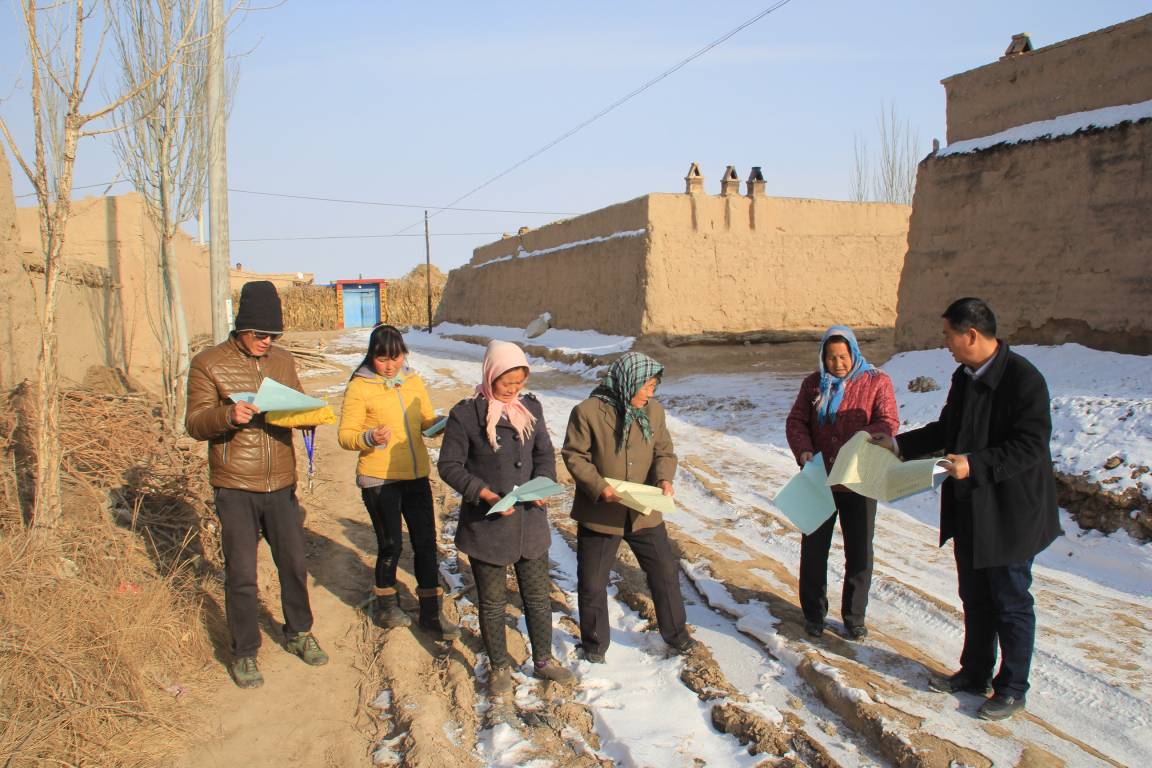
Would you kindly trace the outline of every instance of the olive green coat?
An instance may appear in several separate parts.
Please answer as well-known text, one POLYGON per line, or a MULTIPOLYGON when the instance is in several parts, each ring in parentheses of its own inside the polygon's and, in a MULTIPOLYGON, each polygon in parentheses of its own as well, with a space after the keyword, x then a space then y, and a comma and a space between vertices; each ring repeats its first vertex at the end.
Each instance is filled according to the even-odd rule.
POLYGON ((561 455, 577 486, 571 517, 586 527, 598 532, 619 535, 624 533, 626 523, 630 518, 632 531, 657 526, 664 522, 658 510, 644 516, 620 504, 597 501, 609 478, 654 485, 662 481, 673 482, 677 463, 671 438, 666 425, 664 408, 656 401, 651 399, 645 408, 652 432, 651 439, 646 441, 638 424, 633 422, 623 448, 617 451, 618 414, 614 408, 600 399, 590 397, 576 406, 571 413, 561 455))

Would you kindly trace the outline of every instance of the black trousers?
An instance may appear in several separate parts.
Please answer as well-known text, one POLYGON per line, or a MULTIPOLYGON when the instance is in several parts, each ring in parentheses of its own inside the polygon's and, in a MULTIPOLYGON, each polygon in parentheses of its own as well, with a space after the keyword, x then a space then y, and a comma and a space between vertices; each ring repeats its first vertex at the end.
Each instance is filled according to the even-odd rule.
POLYGON ((679 569, 677 560, 671 548, 665 524, 636 531, 627 528, 621 536, 593 531, 581 525, 577 531, 578 579, 578 604, 582 646, 588 652, 605 653, 610 644, 610 627, 608 613, 607 587, 621 539, 628 543, 646 577, 653 601, 659 630, 662 637, 668 644, 677 644, 688 640, 685 609, 679 586, 679 569))
POLYGON ((418 587, 422 589, 436 589, 438 585, 437 557, 433 499, 428 478, 392 482, 384 485, 361 489, 363 500, 373 525, 378 545, 378 552, 374 574, 375 586, 379 588, 395 587, 397 568, 402 549, 401 518, 406 523, 414 557, 414 569, 418 587))
POLYGON ((972 566, 974 553, 971 510, 962 505, 957 509, 954 534, 954 551, 957 567, 959 594, 963 605, 965 633, 960 663, 962 669, 979 679, 991 679, 997 657, 997 647, 1000 652, 1000 667, 992 681, 995 693, 1024 698, 1029 686, 1028 680, 1035 639, 1035 623, 1034 600, 1030 592, 1032 559, 1020 563, 977 569, 972 566))
POLYGON ((225 610, 232 641, 232 651, 235 657, 255 656, 262 643, 258 620, 259 602, 257 580, 257 550, 261 534, 268 543, 278 571, 285 633, 309 632, 313 623, 308 594, 302 515, 296 500, 295 486, 269 493, 253 492, 224 488, 214 488, 215 509, 221 524, 222 547, 225 560, 225 610))
POLYGON ((800 601, 805 620, 823 622, 828 611, 827 586, 827 565, 835 522, 839 519, 844 542, 845 574, 841 605, 841 616, 845 623, 864 625, 873 568, 873 542, 876 513, 876 501, 851 492, 837 492, 833 494, 837 512, 811 534, 802 536, 799 587, 800 601))
MULTIPOLYGON (((508 667, 510 662, 507 651, 505 618, 507 602, 506 577, 508 566, 492 564, 469 558, 477 590, 479 619, 482 638, 493 669, 508 667)), ((552 657, 552 619, 550 597, 549 559, 546 555, 535 559, 521 559, 513 564, 516 574, 534 661, 543 661, 552 657)))

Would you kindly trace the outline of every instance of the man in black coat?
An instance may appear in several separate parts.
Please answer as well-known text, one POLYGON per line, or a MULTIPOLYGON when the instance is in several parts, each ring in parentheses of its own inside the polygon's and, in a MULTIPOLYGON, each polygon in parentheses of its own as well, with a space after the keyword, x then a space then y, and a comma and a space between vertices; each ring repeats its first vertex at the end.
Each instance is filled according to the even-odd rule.
POLYGON ((1050 451, 1051 424, 1049 391, 1039 370, 996 338, 996 320, 990 308, 978 298, 962 298, 952 303, 943 314, 943 342, 960 366, 953 374, 946 402, 937 421, 890 439, 878 434, 873 438, 909 459, 945 451, 950 476, 942 488, 940 545, 953 538, 966 635, 958 673, 930 681, 931 689, 943 692, 995 693, 979 709, 978 717, 991 721, 1008 718, 1024 707, 1035 636, 1034 600, 1030 592, 1032 559, 1061 534, 1050 451), (993 679, 998 643, 1001 666, 993 679))

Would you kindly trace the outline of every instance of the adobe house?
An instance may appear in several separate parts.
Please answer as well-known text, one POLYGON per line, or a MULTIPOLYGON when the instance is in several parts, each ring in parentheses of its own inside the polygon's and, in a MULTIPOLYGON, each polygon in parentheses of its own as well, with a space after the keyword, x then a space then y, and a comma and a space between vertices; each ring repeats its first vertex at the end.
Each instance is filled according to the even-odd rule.
MULTIPOLYGON (((112 197, 90 197, 76 200, 67 227, 63 269, 58 291, 59 372, 66 385, 84 382, 91 365, 118 369, 148 389, 158 393, 162 387, 160 342, 156 318, 160 300, 157 238, 141 197, 134 193, 112 197)), ((0 349, 0 389, 8 389, 35 375, 40 333, 40 303, 43 293, 43 267, 36 207, 14 208, 9 167, 4 153, 0 151, 0 349)), ((189 337, 211 334, 208 248, 195 244, 189 236, 179 232, 173 245, 179 265, 189 337)))
POLYGON ((1011 342, 1050 344, 1074 342, 1105 350, 1152 354, 1152 271, 1149 260, 1152 248, 1152 14, 1035 50, 1026 35, 1015 35, 1001 60, 942 80, 947 96, 947 145, 920 163, 910 226, 908 252, 899 287, 896 345, 902 351, 940 346, 940 313, 956 296, 973 295, 987 299, 997 313, 1002 336, 1011 342))
POLYGON ((768 341, 818 337, 830 323, 846 323, 862 329, 891 329, 896 319, 896 286, 906 247, 909 206, 893 204, 842 202, 767 196, 760 168, 753 168, 741 196, 739 177, 731 165, 724 171, 719 195, 707 194, 699 166, 691 164, 682 194, 654 193, 519 234, 476 248, 470 263, 450 272, 436 321, 522 327, 543 312, 551 312, 556 327, 653 338, 670 343, 698 341, 768 341))

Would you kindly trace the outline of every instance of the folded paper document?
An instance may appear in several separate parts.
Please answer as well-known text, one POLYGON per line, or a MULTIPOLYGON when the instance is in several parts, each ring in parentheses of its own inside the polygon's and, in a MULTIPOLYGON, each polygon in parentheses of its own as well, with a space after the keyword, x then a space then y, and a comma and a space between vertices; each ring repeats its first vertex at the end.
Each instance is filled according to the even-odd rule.
POLYGON ((659 487, 609 478, 605 478, 606 482, 615 490, 620 497, 620 503, 629 508, 646 515, 655 510, 665 514, 672 514, 675 510, 675 504, 672 496, 665 495, 659 487))
POLYGON ((839 453, 828 479, 828 485, 842 485, 859 494, 881 501, 888 502, 938 487, 947 476, 947 462, 941 459, 922 459, 902 462, 888 450, 870 442, 870 434, 862 431, 855 434, 843 447, 839 453))
POLYGON ((422 431, 422 434, 426 437, 432 437, 444 430, 444 429, 448 421, 448 416, 444 416, 438 420, 438 421, 428 428, 422 431))
POLYGON ((265 378, 256 393, 245 392, 235 393, 230 397, 235 402, 247 402, 253 404, 263 412, 272 411, 296 411, 309 410, 323 407, 328 404, 323 400, 306 395, 282 384, 271 378, 265 378))
POLYGON ((566 491, 565 487, 546 477, 536 477, 519 486, 514 487, 512 491, 503 497, 486 512, 488 516, 500 514, 518 503, 535 501, 558 495, 563 495, 566 491))
POLYGON ((818 452, 777 494, 773 502, 805 535, 811 534, 835 513, 836 508, 822 454, 818 452))

